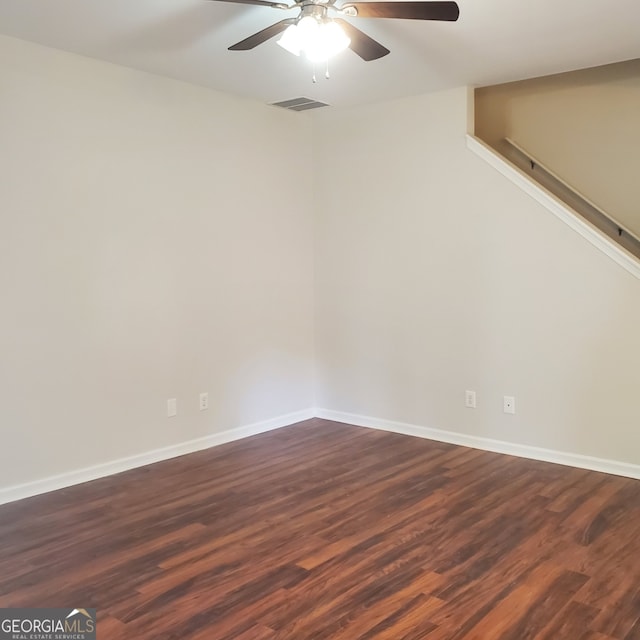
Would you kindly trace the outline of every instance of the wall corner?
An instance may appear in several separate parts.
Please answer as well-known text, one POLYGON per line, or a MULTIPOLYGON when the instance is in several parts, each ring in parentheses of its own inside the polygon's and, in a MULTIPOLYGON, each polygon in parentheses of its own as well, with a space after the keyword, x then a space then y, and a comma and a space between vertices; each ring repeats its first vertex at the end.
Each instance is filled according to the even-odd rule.
POLYGON ((466 87, 467 97, 467 115, 466 132, 468 135, 475 136, 475 87, 469 86, 466 87))

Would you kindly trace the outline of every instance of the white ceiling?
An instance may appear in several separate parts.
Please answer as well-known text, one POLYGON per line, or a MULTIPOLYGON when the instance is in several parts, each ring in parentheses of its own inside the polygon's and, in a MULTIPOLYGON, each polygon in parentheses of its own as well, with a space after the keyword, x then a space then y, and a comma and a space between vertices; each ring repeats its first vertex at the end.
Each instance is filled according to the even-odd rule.
POLYGON ((348 49, 330 62, 331 79, 325 81, 322 68, 316 84, 311 83, 311 64, 284 51, 273 39, 249 52, 229 52, 226 47, 279 20, 298 14, 264 7, 203 0, 0 0, 0 33, 201 85, 268 103, 304 95, 336 106, 364 104, 466 84, 480 86, 640 57, 640 0, 458 0, 462 16, 457 23, 445 23, 381 19, 351 19, 352 23, 385 45, 392 52, 380 60, 365 62, 348 49))

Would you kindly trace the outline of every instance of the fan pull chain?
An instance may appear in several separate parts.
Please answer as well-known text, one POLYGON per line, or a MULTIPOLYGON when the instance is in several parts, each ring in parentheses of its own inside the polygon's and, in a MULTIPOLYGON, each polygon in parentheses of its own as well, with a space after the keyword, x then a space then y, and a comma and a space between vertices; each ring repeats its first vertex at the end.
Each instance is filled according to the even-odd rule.
MULTIPOLYGON (((313 83, 317 83, 316 69, 316 64, 315 61, 312 65, 312 81, 313 83)), ((326 62, 325 79, 330 79, 329 65, 329 61, 327 60, 326 62)))

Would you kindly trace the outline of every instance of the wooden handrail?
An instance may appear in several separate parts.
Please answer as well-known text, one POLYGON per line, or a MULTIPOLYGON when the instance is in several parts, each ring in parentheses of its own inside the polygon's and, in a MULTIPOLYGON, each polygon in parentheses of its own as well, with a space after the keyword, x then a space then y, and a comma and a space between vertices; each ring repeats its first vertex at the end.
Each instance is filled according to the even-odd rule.
POLYGON ((516 157, 511 157, 512 162, 516 161, 517 166, 531 174, 537 174, 539 183, 566 202, 588 221, 595 225, 626 249, 640 259, 640 238, 631 230, 569 184, 548 167, 510 138, 503 139, 516 157))

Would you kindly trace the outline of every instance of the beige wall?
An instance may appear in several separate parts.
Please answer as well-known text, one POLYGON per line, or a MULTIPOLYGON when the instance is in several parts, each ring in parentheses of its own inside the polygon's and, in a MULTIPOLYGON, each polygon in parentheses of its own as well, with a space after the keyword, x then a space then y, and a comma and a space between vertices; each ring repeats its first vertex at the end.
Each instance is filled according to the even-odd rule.
POLYGON ((319 114, 315 135, 317 183, 317 299, 318 407, 507 441, 640 464, 640 406, 636 403, 640 356, 640 282, 604 255, 465 147, 466 91, 461 89, 363 108, 319 114), (517 414, 511 417, 502 412, 502 395, 515 395, 517 414), (478 409, 464 409, 464 389, 478 392, 478 409))
POLYGON ((640 59, 602 67, 480 89, 476 90, 476 135, 498 149, 505 136, 512 139, 567 182, 640 237, 640 155, 637 151, 640 146, 640 59))
POLYGON ((313 403, 312 268, 312 211, 309 204, 310 178, 306 171, 291 180, 291 162, 311 162, 309 118, 158 77, 0 37, 0 455, 0 488, 162 447, 310 407, 313 403), (166 399, 177 396, 180 414, 166 418, 166 399), (210 411, 198 411, 198 393, 210 392, 210 411))

